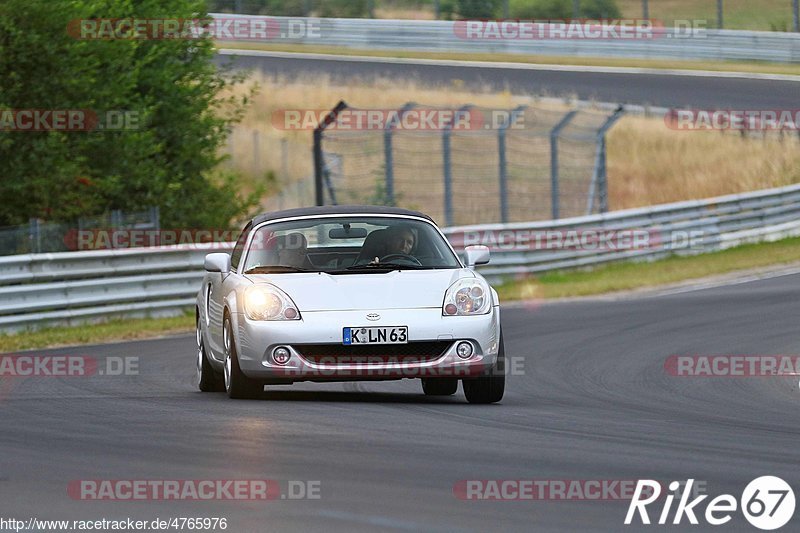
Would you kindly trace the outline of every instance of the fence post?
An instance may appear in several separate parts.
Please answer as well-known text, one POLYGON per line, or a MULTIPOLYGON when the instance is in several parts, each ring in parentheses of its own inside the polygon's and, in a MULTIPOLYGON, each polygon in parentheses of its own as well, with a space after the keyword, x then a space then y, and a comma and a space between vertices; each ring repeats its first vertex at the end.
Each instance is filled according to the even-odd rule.
POLYGON ((589 215, 593 212, 595 200, 595 194, 597 194, 599 201, 599 212, 604 213, 608 212, 607 175, 607 151, 606 134, 613 126, 624 114, 624 106, 619 106, 605 121, 597 131, 596 138, 596 148, 595 164, 589 189, 586 214, 589 215))
POLYGON ((242 0, 235 0, 234 9, 234 13, 238 14, 242 14, 243 9, 242 4, 242 0))
POLYGON ((453 119, 445 125, 442 135, 443 157, 444 196, 444 204, 445 226, 453 226, 452 197, 452 168, 451 159, 450 140, 453 124, 456 120, 460 121, 465 111, 472 107, 470 103, 459 108, 454 115, 453 119))
POLYGON ((600 212, 604 213, 608 212, 608 195, 607 172, 607 133, 623 116, 625 112, 624 107, 620 105, 610 117, 606 121, 599 130, 601 157, 599 179, 598 183, 599 191, 599 204, 600 212))
POLYGON ((260 162, 260 135, 258 130, 253 130, 252 134, 253 140, 253 172, 254 176, 258 176, 261 167, 260 162))
POLYGON ((160 231, 160 210, 159 206, 155 206, 151 208, 151 221, 153 228, 156 232, 160 231))
POLYGON ((577 109, 567 113, 556 125, 551 131, 550 136, 551 160, 551 205, 552 219, 555 220, 559 218, 559 205, 560 201, 559 188, 559 169, 558 146, 558 138, 563 128, 567 126, 577 113, 577 109))
POLYGON ((649 7, 648 0, 642 0, 642 9, 643 17, 644 21, 649 19, 649 7))
POLYGON ((443 148, 444 204, 445 226, 453 226, 452 207, 452 180, 450 154, 450 128, 448 127, 443 130, 442 144, 443 148))
POLYGON ((330 124, 335 121, 338 114, 343 110, 347 108, 347 104, 342 99, 326 116, 313 132, 313 147, 314 169, 315 195, 315 204, 322 207, 325 203, 324 186, 324 161, 322 145, 323 130, 330 124))
POLYGON ((31 253, 41 253, 41 241, 40 220, 37 218, 30 218, 29 221, 29 239, 30 241, 31 253))
POLYGON ((405 113, 416 105, 412 101, 404 105, 399 111, 397 122, 393 120, 388 120, 384 130, 384 148, 385 170, 385 197, 388 205, 395 205, 394 185, 393 164, 392 135, 394 128, 403 117, 405 113))
POLYGON ((315 193, 315 205, 320 206, 324 205, 323 175, 323 167, 321 143, 322 134, 322 130, 316 127, 313 133, 313 147, 314 169, 315 193))
POLYGON ((518 115, 523 112, 527 106, 522 106, 518 107, 511 112, 507 121, 498 128, 498 132, 499 190, 500 212, 501 223, 508 223, 507 183, 507 166, 506 143, 506 131, 515 121, 518 115))
POLYGON ((793 0, 793 22, 794 32, 800 32, 800 0, 793 0))
POLYGON ((717 0, 717 25, 718 29, 724 29, 724 13, 723 0, 717 0))

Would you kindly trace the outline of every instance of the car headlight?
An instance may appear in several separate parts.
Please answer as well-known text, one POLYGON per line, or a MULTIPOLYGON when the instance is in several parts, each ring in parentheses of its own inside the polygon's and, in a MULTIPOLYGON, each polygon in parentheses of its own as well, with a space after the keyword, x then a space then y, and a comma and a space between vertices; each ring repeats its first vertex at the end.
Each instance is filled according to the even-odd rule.
POLYGON ((288 295, 278 288, 272 285, 256 285, 246 288, 244 295, 244 307, 245 313, 250 320, 267 320, 271 321, 288 320, 296 320, 300 319, 300 314, 297 307, 288 295))
POLYGON ((442 311, 444 316, 452 316, 475 315, 487 314, 490 310, 491 306, 491 294, 488 286, 483 280, 476 278, 465 278, 457 281, 446 291, 442 311))

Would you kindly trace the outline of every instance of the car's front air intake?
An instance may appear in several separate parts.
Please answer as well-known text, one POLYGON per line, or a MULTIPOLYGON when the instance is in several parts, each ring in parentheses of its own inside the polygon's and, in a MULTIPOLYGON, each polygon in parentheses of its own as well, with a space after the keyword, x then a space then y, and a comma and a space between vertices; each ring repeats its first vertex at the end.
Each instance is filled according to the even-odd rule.
POLYGON ((292 346, 303 358, 312 363, 333 365, 352 364, 418 363, 437 360, 453 345, 453 341, 424 341, 405 344, 373 345, 314 344, 301 345, 297 344, 292 346))

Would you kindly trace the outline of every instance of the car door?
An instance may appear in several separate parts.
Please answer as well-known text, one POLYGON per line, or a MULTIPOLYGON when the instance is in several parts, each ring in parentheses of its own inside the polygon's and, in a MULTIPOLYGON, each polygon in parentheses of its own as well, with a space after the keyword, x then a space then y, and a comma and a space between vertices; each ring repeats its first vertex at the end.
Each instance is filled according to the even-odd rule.
POLYGON ((231 270, 230 274, 210 273, 207 277, 205 286, 208 318, 207 323, 209 334, 210 349, 212 357, 219 361, 224 361, 223 333, 222 335, 224 306, 226 287, 230 288, 232 285, 229 278, 238 276, 238 270, 252 224, 248 223, 238 238, 231 255, 231 270))

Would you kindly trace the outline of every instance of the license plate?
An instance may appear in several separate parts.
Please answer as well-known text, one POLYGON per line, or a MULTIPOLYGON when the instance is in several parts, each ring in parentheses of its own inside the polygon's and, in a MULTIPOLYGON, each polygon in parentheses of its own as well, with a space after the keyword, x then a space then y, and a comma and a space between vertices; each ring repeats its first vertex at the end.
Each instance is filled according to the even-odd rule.
POLYGON ((398 327, 347 327, 343 329, 343 345, 349 345, 391 344, 404 344, 408 343, 408 329, 405 325, 398 327))

